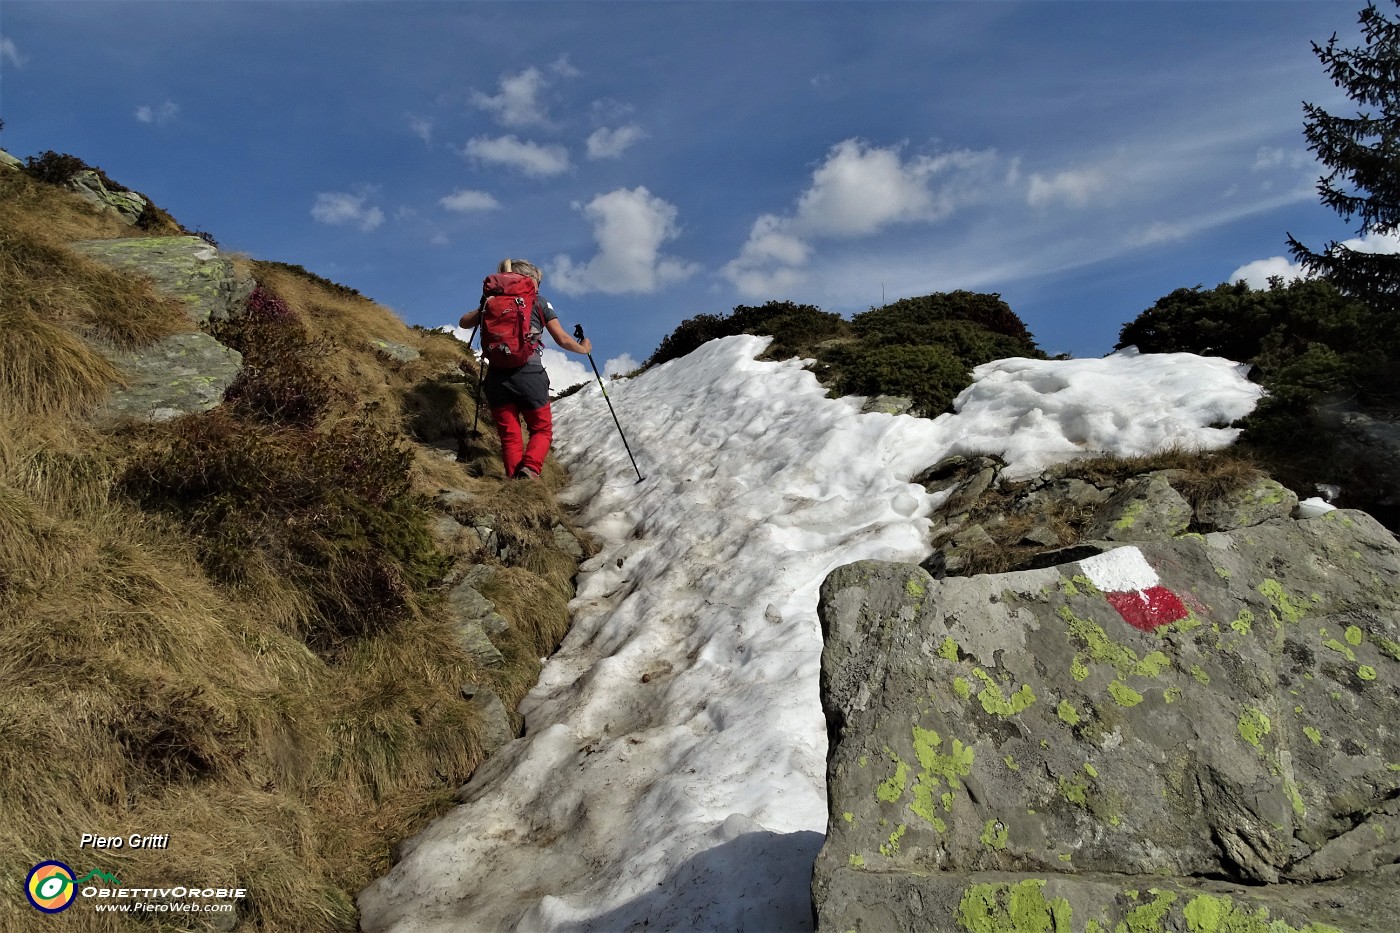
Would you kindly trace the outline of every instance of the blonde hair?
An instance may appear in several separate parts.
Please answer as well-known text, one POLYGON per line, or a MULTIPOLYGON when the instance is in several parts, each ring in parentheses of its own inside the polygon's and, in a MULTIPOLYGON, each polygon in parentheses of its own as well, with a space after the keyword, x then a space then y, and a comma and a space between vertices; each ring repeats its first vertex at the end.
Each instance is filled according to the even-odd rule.
POLYGON ((501 261, 498 267, 498 273, 513 273, 525 275, 532 278, 538 286, 542 280, 542 274, 538 267, 526 260, 508 258, 501 261))

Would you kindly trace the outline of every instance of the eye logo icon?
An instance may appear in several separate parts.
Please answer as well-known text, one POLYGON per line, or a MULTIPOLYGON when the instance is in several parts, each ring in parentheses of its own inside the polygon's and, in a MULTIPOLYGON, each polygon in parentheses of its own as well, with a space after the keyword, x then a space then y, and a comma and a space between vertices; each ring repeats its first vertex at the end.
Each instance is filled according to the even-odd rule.
POLYGON ((66 864, 56 861, 46 861, 38 864, 30 872, 26 881, 26 894, 31 904, 37 909, 46 913, 58 913, 70 906, 76 895, 76 886, 73 872, 66 864))

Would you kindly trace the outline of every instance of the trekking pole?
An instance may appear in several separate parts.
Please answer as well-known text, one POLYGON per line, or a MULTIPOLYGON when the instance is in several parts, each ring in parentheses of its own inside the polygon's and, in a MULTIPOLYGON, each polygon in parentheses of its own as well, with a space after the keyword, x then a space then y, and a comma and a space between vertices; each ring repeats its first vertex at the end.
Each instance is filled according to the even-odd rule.
MULTIPOLYGON (((474 409, 474 421, 470 437, 474 438, 481 437, 477 427, 481 402, 482 388, 486 363, 483 350, 482 357, 478 364, 477 371, 478 382, 474 409)), ((468 341, 469 350, 472 342, 480 328, 480 321, 468 341)))
MULTIPOLYGON (((603 381, 590 351, 587 355, 598 380, 602 393, 611 413, 634 469, 637 473, 639 483, 644 480, 631 451, 610 400, 607 395, 603 381)), ((585 340, 582 324, 575 326, 574 333, 574 338, 580 341, 585 340)))

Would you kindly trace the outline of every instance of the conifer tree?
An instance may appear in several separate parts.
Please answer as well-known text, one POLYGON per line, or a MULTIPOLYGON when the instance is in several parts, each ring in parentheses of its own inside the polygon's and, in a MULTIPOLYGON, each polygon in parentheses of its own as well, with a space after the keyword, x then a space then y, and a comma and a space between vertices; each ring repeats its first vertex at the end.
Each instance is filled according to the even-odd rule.
MULTIPOLYGON (((1331 171, 1317 182, 1321 201, 1348 221, 1359 219, 1359 234, 1389 234, 1400 230, 1400 25, 1370 3, 1358 14, 1365 45, 1353 48, 1339 47, 1335 32, 1325 47, 1313 42, 1313 49, 1332 80, 1360 108, 1354 116, 1338 116, 1305 101, 1305 137, 1319 160, 1331 171)), ((1294 258, 1311 274, 1325 276, 1344 292, 1362 300, 1386 317, 1400 314, 1400 255, 1362 252, 1333 241, 1315 253, 1290 235, 1287 239, 1294 258)))

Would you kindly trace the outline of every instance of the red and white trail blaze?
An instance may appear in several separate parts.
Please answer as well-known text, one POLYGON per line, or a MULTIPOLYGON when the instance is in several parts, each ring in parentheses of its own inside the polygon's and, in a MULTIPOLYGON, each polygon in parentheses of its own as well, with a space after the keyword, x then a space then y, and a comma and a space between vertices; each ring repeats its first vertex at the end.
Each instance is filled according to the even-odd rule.
POLYGON ((1120 548, 1088 558, 1080 562, 1082 572, 1105 596, 1108 601, 1129 624, 1143 631, 1152 631, 1159 627, 1186 617, 1189 611, 1180 598, 1161 583, 1160 578, 1138 548, 1129 546, 1120 548))

